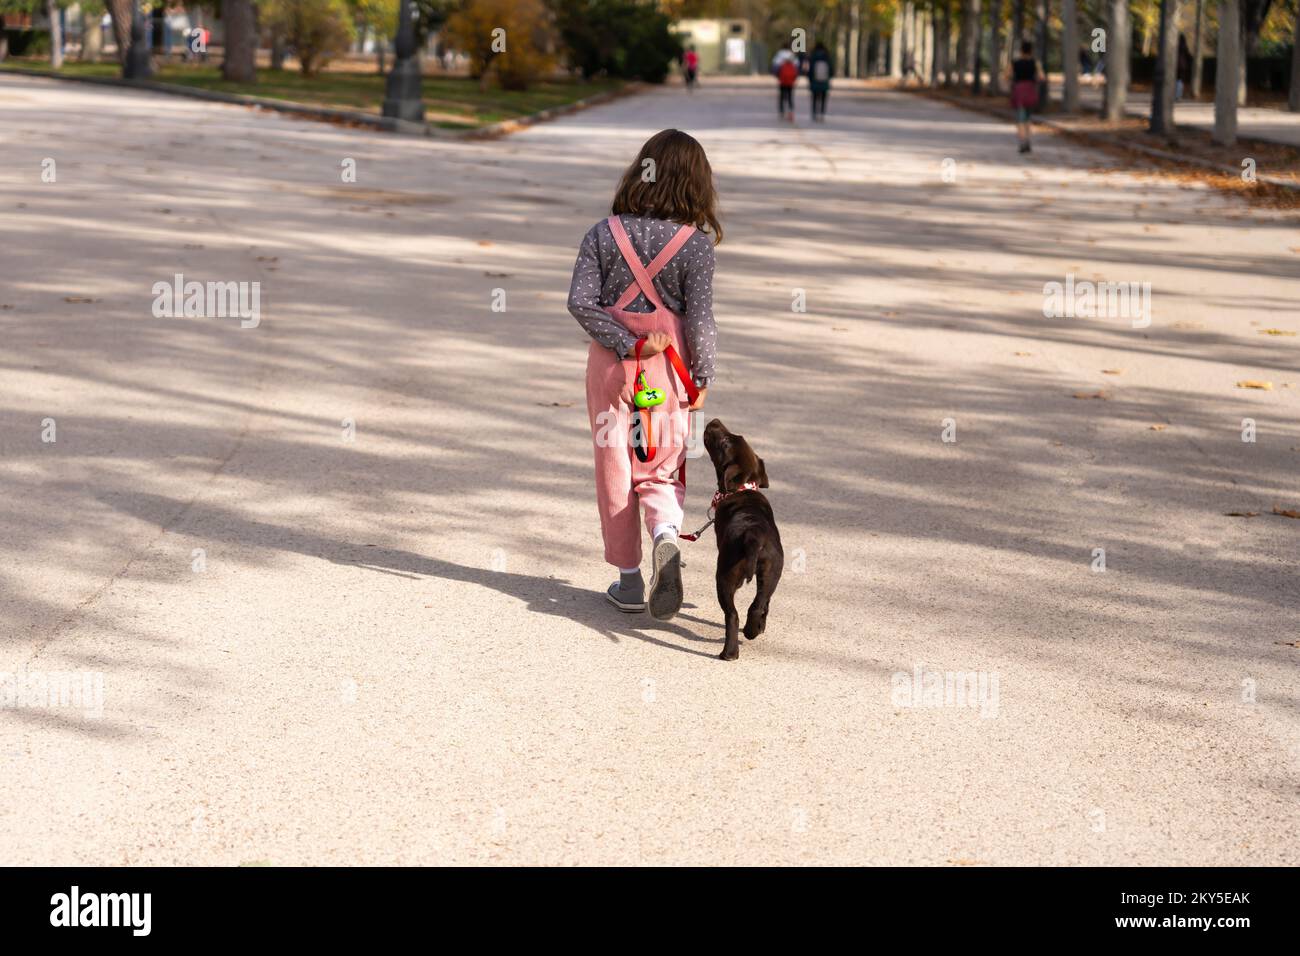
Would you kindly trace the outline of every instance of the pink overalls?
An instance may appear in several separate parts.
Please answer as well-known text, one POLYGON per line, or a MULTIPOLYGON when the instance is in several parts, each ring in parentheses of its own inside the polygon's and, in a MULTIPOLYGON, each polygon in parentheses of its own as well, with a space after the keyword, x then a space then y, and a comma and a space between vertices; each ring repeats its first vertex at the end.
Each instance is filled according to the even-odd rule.
MULTIPOLYGON (((651 531, 661 523, 681 528, 685 490, 679 474, 685 461, 689 422, 687 393, 662 353, 644 359, 642 363, 648 385, 665 391, 665 402, 652 410, 652 431, 656 454, 648 463, 637 460, 629 435, 636 408, 632 404, 636 359, 621 360, 610 350, 592 341, 589 350, 586 381, 587 404, 593 435, 597 497, 606 562, 624 569, 639 566, 642 550, 638 505, 644 507, 646 528, 651 531)), ((651 281, 694 234, 695 227, 683 225, 648 267, 643 265, 618 216, 612 216, 606 221, 635 280, 606 312, 635 336, 643 337, 652 332, 666 332, 689 369, 692 360, 685 341, 683 317, 664 306, 651 281), (625 311, 641 292, 655 309, 648 313, 625 311)))

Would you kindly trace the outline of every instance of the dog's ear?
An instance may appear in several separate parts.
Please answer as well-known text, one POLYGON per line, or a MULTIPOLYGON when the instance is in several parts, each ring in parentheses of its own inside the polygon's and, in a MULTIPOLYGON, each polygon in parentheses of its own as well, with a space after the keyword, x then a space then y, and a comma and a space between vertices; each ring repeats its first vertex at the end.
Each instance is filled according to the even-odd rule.
POLYGON ((761 488, 769 488, 769 482, 763 459, 757 457, 758 479, 758 486, 761 488))

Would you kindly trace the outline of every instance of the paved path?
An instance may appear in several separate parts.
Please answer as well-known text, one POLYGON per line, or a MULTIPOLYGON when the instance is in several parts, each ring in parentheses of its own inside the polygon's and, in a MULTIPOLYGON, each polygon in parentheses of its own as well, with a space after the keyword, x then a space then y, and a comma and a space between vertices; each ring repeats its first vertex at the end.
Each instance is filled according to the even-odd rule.
MULTIPOLYGON (((1300 114, 1279 108, 1240 107, 1238 111, 1238 137, 1258 140, 1300 147, 1300 114)), ((1196 101, 1185 99, 1175 104, 1174 112, 1176 125, 1213 131, 1214 126, 1214 100, 1196 101)), ((1131 91, 1127 101, 1127 113, 1149 119, 1151 108, 1150 93, 1131 91)), ((1082 108, 1096 112, 1102 108, 1104 85, 1082 86, 1080 90, 1082 108)), ((1053 97, 1059 99, 1060 88, 1054 83, 1053 97)))
MULTIPOLYGON (((1298 860, 1300 522, 1266 513, 1300 506, 1300 338, 1260 335, 1266 327, 1300 331, 1300 237, 1296 225, 1206 190, 1105 170, 1106 158, 1044 138, 1022 159, 1005 124, 911 95, 837 88, 826 127, 778 126, 767 83, 739 81, 648 93, 491 143, 443 144, 346 130, 200 102, 1 76, 0 263, 0 671, 103 673, 102 718, 67 707, 0 712, 0 858, 11 863, 1292 863, 1298 860), (648 132, 672 124, 698 132, 716 163, 728 229, 717 284, 723 370, 709 406, 764 455, 790 564, 765 635, 724 665, 708 542, 689 552, 687 609, 670 625, 618 616, 604 606, 582 389, 585 341, 563 306, 577 239, 604 212, 616 175, 648 132), (181 272, 188 279, 262 282, 262 324, 242 330, 232 318, 154 318, 152 285, 181 272), (1152 320, 1043 318, 1043 285, 1066 277, 1152 283, 1152 320), (905 707, 892 682, 916 669, 984 675, 985 707, 905 707), (57 183, 41 183, 42 159, 56 160, 57 183), (1243 418, 1257 422, 1258 442, 1242 443, 1243 418), (1234 388, 1243 379, 1270 380, 1271 391, 1234 388)), ((699 519, 709 494, 701 467, 687 507, 699 519)))

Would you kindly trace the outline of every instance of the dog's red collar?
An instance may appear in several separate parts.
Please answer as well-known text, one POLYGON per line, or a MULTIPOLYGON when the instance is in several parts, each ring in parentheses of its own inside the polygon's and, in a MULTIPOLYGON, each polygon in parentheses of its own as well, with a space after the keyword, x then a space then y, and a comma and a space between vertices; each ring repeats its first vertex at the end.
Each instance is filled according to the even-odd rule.
POLYGON ((743 491, 757 491, 759 487, 756 482, 750 481, 742 484, 732 491, 719 491, 715 493, 712 499, 710 507, 711 510, 716 510, 719 503, 728 498, 743 491))
POLYGON ((709 509, 709 516, 706 524, 694 533, 678 535, 683 541, 695 541, 708 527, 714 523, 717 506, 724 500, 741 492, 748 491, 756 491, 760 488, 756 482, 750 481, 742 484, 732 491, 719 491, 714 494, 709 509))

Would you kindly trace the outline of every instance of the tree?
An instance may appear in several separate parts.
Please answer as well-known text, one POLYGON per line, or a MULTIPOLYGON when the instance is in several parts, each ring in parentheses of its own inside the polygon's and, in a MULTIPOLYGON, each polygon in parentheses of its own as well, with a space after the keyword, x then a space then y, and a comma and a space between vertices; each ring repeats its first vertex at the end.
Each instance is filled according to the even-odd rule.
POLYGON ((225 23, 225 52, 221 70, 223 79, 233 82, 251 83, 256 81, 256 52, 258 44, 258 34, 256 22, 256 12, 252 0, 223 0, 222 5, 225 23))
POLYGON ((1296 5, 1293 28, 1291 67, 1288 101, 1288 109, 1293 112, 1300 112, 1300 1, 1296 5))
POLYGON ((119 62, 125 65, 127 53, 130 43, 130 37, 132 14, 133 9, 132 0, 105 0, 110 17, 119 62))
POLYGON ((540 0, 468 0, 467 5, 448 19, 444 33, 449 44, 467 54, 470 60, 470 72, 485 88, 490 71, 494 71, 504 89, 524 90, 549 68, 550 60, 547 50, 549 39, 546 11, 540 0))
POLYGON ((63 64, 63 47, 62 24, 60 18, 59 6, 57 0, 45 0, 46 13, 50 23, 50 64, 52 69, 60 70, 63 64))
POLYGON ((1202 89, 1203 60, 1204 52, 1205 0, 1196 0, 1196 7, 1194 31, 1193 64, 1191 82, 1191 98, 1199 101, 1202 89))
POLYGON ((80 10, 82 37, 79 59, 83 62, 98 62, 102 51, 102 39, 101 20, 106 7, 98 0, 85 0, 78 4, 80 10))
POLYGON ((1241 13, 1239 0, 1218 0, 1219 33, 1216 53, 1214 142, 1227 146, 1235 145, 1237 130, 1238 83, 1241 67, 1241 13))
POLYGON ((1130 53, 1131 31, 1128 0, 1108 0, 1108 24, 1105 55, 1105 99, 1104 116, 1107 121, 1116 122, 1122 120, 1126 114, 1130 53))
POLYGON ((567 52, 570 65, 579 69, 585 79, 600 74, 639 79, 655 83, 663 82, 673 61, 682 57, 683 49, 679 39, 672 33, 670 19, 652 4, 641 3, 636 0, 549 0, 562 46, 567 52))
POLYGON ((273 31, 279 32, 294 49, 304 76, 315 76, 333 56, 346 51, 354 36, 353 26, 344 0, 263 0, 266 21, 273 31))
POLYGON ((990 69, 989 91, 991 95, 996 96, 1000 94, 1001 88, 1001 76, 1003 55, 1002 32, 1002 23, 1004 15, 1004 5, 1003 0, 991 0, 990 13, 991 44, 990 49, 991 58, 990 69))
POLYGON ((1062 36, 1063 107, 1066 112, 1076 112, 1079 107, 1079 53, 1078 20, 1076 0, 1063 0, 1062 11, 1063 30, 1062 36))
POLYGON ((1178 46, 1178 32, 1176 25, 1179 4, 1177 0, 1160 0, 1159 46, 1153 81, 1152 100, 1149 129, 1152 134, 1173 137, 1176 129, 1173 115, 1177 74, 1178 46))

